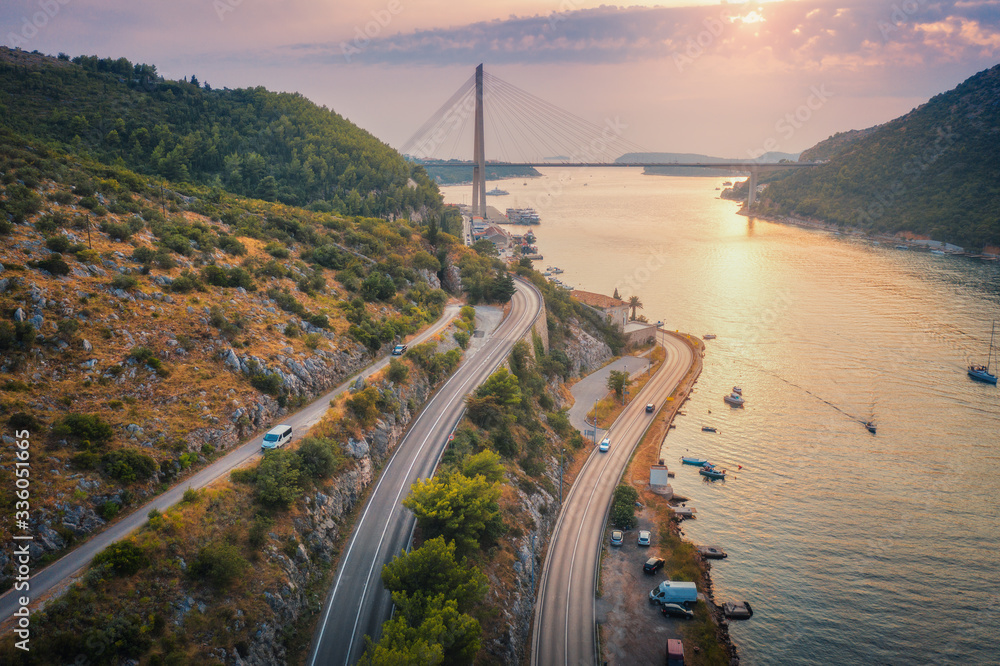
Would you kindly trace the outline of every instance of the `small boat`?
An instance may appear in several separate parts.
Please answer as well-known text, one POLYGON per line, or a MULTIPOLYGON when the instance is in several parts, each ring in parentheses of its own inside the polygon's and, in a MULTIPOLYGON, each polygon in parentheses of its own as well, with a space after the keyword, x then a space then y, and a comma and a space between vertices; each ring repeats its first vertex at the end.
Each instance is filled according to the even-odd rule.
POLYGON ((903 250, 907 250, 909 249, 908 246, 904 245, 897 245, 896 244, 895 249, 903 250))
POLYGON ((741 407, 744 405, 745 401, 742 396, 734 392, 730 395, 724 396, 724 401, 732 406, 737 407, 741 407))
POLYGON ((678 507, 672 507, 673 511, 675 515, 681 518, 689 518, 693 517, 696 512, 696 508, 678 507))
POLYGON ((930 249, 930 254, 937 256, 944 256, 946 253, 944 251, 936 249, 932 249, 931 251, 930 249))
POLYGON ((707 340, 716 339, 716 334, 705 334, 704 336, 703 334, 703 339, 707 340))
POLYGON ((698 471, 701 475, 713 480, 725 480, 726 470, 722 469, 718 469, 713 465, 707 464, 698 471))
POLYGON ((702 426, 702 431, 707 432, 713 432, 713 433, 717 432, 717 428, 716 427, 708 426, 702 426))
POLYGON ((557 267, 552 267, 552 269, 551 269, 554 274, 560 274, 564 272, 563 270, 557 267))
POLYGON ((708 463, 707 459, 703 459, 694 457, 686 456, 681 457, 682 464, 688 465, 692 465, 701 467, 708 463))
POLYGON ((752 617, 753 611, 749 603, 750 602, 726 602, 723 606, 723 612, 726 617, 732 619, 748 619, 752 617))
POLYGON ((742 391, 741 387, 738 386, 734 386, 732 390, 733 393, 742 396, 742 391))
POLYGON ((501 195, 508 195, 509 192, 496 187, 495 188, 486 192, 486 195, 500 196, 501 195))
POLYGON ((866 430, 867 429, 871 434, 876 434, 876 429, 877 431, 876 425, 873 421, 869 421, 865 423, 866 430))
POLYGON ((969 377, 975 380, 988 383, 995 385, 997 384, 997 376, 990 372, 989 368, 992 358, 992 353, 995 329, 995 319, 991 331, 991 339, 988 360, 986 365, 971 364, 968 369, 968 373, 969 377))
POLYGON ((711 546, 697 546, 696 549, 705 559, 723 559, 728 557, 727 553, 722 548, 711 546))

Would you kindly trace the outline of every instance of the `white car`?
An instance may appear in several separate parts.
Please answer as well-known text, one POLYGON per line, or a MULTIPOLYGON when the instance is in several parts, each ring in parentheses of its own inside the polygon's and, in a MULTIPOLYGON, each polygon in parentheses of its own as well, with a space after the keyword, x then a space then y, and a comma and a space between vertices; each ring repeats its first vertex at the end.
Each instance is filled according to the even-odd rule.
POLYGON ((602 452, 607 452, 610 447, 610 437, 605 437, 601 442, 598 449, 602 452))
POLYGON ((638 546, 650 546, 650 542, 651 534, 649 530, 643 530, 638 532, 638 546))

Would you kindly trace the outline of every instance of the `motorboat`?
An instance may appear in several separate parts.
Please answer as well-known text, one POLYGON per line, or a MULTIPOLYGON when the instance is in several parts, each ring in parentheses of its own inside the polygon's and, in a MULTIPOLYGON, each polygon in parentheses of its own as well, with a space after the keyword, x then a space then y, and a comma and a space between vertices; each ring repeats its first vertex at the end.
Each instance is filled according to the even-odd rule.
POLYGON ((742 391, 741 387, 738 386, 734 386, 732 390, 733 393, 742 396, 742 391))
POLYGON ((991 331, 991 338, 987 364, 986 365, 972 364, 968 367, 968 373, 969 377, 975 380, 996 385, 997 383, 997 376, 990 372, 989 368, 991 363, 995 329, 995 319, 991 331))
POLYGON ((700 467, 705 465, 709 460, 705 459, 687 456, 684 456, 681 458, 682 464, 689 465, 698 466, 700 467))
POLYGON ((727 553, 721 548, 713 546, 697 546, 696 549, 705 559, 723 559, 728 557, 727 553))
POLYGON ((745 402, 744 398, 739 394, 734 392, 729 395, 724 396, 724 401, 728 404, 735 407, 742 407, 745 402))
POLYGON ((713 433, 717 432, 717 428, 716 427, 708 426, 702 426, 702 431, 707 432, 713 432, 713 433))
POLYGON ((681 507, 671 507, 675 515, 681 518, 692 518, 697 511, 695 508, 681 507))
POLYGON ((753 611, 749 603, 750 602, 726 602, 723 606, 723 612, 726 617, 732 619, 748 619, 752 617, 753 611))
POLYGON ((930 249, 930 254, 937 256, 944 256, 946 253, 944 251, 936 249, 932 249, 931 251, 930 249))
POLYGON ((699 471, 700 474, 712 480, 725 480, 726 474, 726 470, 722 469, 718 469, 713 465, 706 464, 699 471))
POLYGON ((707 340, 716 339, 717 335, 715 334, 705 334, 704 336, 703 334, 703 339, 707 340))
POLYGON ((877 429, 876 425, 873 421, 869 421, 865 423, 866 430, 867 429, 870 433, 875 434, 877 429))
POLYGON ((560 274, 564 272, 563 270, 557 267, 552 267, 551 269, 552 273, 556 274, 560 274))

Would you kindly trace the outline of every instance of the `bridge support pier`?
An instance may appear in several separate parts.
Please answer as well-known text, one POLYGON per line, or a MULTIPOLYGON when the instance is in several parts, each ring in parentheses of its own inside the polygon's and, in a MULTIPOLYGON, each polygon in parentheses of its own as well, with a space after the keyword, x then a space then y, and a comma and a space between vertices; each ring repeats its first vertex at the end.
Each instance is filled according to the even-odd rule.
POLYGON ((486 219, 486 188, 484 132, 483 85, 483 64, 479 64, 475 73, 476 99, 474 137, 474 154, 472 212, 473 216, 480 216, 486 219))
POLYGON ((747 206, 748 210, 756 201, 757 187, 758 182, 759 170, 757 167, 751 167, 748 182, 748 193, 747 206))

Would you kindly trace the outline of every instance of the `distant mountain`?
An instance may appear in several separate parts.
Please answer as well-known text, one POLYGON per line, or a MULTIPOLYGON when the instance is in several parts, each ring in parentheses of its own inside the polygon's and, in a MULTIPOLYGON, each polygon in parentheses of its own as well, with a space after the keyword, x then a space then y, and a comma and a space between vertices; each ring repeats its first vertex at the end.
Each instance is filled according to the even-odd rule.
MULTIPOLYGON (((628 153, 618 158, 615 162, 679 162, 716 163, 746 162, 752 160, 723 158, 691 153, 628 153)), ((727 176, 738 175, 742 173, 729 169, 714 169, 698 167, 646 167, 643 173, 649 175, 687 176, 727 176)), ((778 162, 783 160, 798 161, 799 155, 792 153, 769 152, 762 155, 754 161, 765 163, 778 162)))
POLYGON ((171 81, 159 76, 155 66, 93 56, 56 58, 0 47, 0 127, 40 139, 53 147, 75 153, 84 152, 105 164, 118 163, 145 175, 214 186, 240 195, 329 211, 382 217, 425 208, 440 210, 438 191, 421 168, 406 162, 395 150, 343 117, 296 94, 270 92, 261 87, 234 90, 213 88, 196 80, 171 81))
MULTIPOLYGON (((467 183, 471 183, 473 176, 473 163, 468 161, 468 166, 436 166, 433 160, 424 160, 416 162, 422 165, 431 179, 440 185, 449 185, 467 183)), ((486 171, 486 181, 513 178, 533 178, 541 175, 534 167, 497 166, 488 163, 486 171)))
POLYGON ((880 233, 908 232, 972 248, 1000 245, 1000 182, 997 169, 1000 146, 1000 65, 976 74, 951 91, 938 95, 900 118, 871 129, 832 137, 803 154, 815 158, 829 155, 829 163, 813 169, 800 170, 769 185, 761 195, 758 212, 809 217, 880 233))

